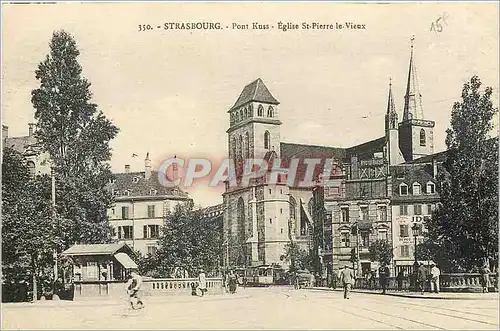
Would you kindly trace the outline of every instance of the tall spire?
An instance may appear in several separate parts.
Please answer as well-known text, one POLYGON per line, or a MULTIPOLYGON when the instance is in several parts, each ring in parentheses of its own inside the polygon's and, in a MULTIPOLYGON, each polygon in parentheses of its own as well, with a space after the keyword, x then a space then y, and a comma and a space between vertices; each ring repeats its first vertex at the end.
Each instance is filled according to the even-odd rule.
POLYGON ((424 119, 421 97, 419 88, 415 62, 414 57, 414 45, 415 35, 411 39, 411 49, 409 67, 408 77, 405 97, 405 101, 403 115, 403 122, 411 119, 424 119))
POLYGON ((392 91, 392 77, 390 77, 389 89, 388 102, 387 110, 387 114, 389 114, 393 112, 395 112, 395 105, 393 96, 392 91))

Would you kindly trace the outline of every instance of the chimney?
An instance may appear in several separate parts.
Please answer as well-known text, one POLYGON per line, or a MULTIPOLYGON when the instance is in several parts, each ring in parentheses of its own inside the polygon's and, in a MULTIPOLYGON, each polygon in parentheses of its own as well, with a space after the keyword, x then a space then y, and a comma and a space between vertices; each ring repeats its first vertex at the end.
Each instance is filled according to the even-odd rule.
POLYGON ((29 135, 30 137, 33 136, 35 125, 34 123, 30 123, 28 124, 29 126, 29 135))
POLYGON ((125 165, 125 173, 130 173, 130 165, 126 164, 128 165, 125 165))
POLYGON ((151 176, 151 162, 149 158, 149 152, 148 152, 145 159, 145 179, 148 180, 151 176))
POLYGON ((2 125, 2 140, 6 140, 4 139, 8 138, 8 126, 4 125, 2 125))
POLYGON ((436 179, 437 179, 437 162, 436 158, 433 158, 432 162, 433 170, 433 178, 436 179))

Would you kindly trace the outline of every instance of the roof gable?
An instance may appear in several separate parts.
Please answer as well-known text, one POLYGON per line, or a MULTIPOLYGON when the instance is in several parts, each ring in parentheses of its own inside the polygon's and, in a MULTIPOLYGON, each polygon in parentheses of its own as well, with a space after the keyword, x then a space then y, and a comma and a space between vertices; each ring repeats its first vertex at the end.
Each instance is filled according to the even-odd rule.
POLYGON ((115 192, 119 192, 117 196, 123 196, 123 192, 128 191, 130 196, 156 196, 154 195, 163 196, 161 195, 175 196, 181 198, 191 199, 188 194, 177 187, 166 187, 161 184, 159 180, 159 172, 153 170, 150 177, 146 180, 144 172, 118 173, 114 173, 114 182, 110 186, 115 192))
POLYGON ((272 95, 268 89, 260 78, 249 84, 244 88, 236 102, 232 108, 231 106, 231 110, 252 101, 254 101, 272 104, 278 105, 279 103, 272 95))
POLYGON ((72 256, 79 255, 113 255, 117 252, 121 250, 132 252, 131 248, 124 242, 117 242, 119 243, 101 244, 93 244, 75 245, 69 248, 62 253, 64 255, 68 255, 72 256))

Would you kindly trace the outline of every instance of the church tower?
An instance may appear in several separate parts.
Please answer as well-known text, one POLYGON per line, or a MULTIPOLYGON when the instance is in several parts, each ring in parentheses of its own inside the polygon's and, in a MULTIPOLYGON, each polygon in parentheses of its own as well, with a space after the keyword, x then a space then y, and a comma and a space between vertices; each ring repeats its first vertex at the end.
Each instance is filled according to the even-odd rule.
POLYGON ((387 160, 389 165, 396 165, 404 162, 404 159, 400 150, 399 145, 398 118, 398 117, 392 92, 392 81, 391 79, 389 85, 388 102, 387 109, 385 117, 385 130, 386 142, 387 160))
POLYGON ((422 96, 420 93, 416 69, 414 51, 414 37, 411 38, 411 46, 408 77, 404 102, 403 118, 399 126, 399 146, 406 162, 434 153, 434 142, 433 138, 435 122, 424 119, 424 114, 422 104, 422 96))
MULTIPOLYGON (((224 242, 227 246, 224 253, 225 257, 225 265, 240 266, 280 263, 288 240, 289 190, 286 183, 280 183, 270 184, 265 181, 251 182, 247 185, 243 182, 238 186, 227 185, 223 196, 225 205, 224 224, 224 242)), ((280 127, 282 123, 279 119, 279 101, 274 98, 262 80, 259 78, 245 86, 235 103, 228 111, 230 119, 228 133, 228 150, 229 158, 235 167, 237 177, 244 170, 245 159, 263 159, 267 161, 280 158, 280 127)))

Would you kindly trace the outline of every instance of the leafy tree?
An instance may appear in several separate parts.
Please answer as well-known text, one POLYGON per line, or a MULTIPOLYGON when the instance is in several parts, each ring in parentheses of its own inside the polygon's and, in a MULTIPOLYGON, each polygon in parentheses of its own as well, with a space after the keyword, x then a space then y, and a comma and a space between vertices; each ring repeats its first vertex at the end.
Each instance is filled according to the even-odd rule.
POLYGON ((222 253, 222 220, 220 217, 214 218, 209 218, 205 217, 200 209, 194 210, 192 202, 185 204, 177 204, 172 214, 167 215, 165 227, 163 227, 158 250, 155 255, 151 257, 155 266, 149 272, 165 277, 172 277, 176 270, 185 270, 191 275, 196 275, 200 267, 204 268, 207 273, 215 273, 220 265, 222 253))
POLYGON ((97 105, 91 102, 92 95, 89 82, 82 75, 82 68, 76 59, 80 53, 72 36, 64 31, 55 31, 50 44, 50 52, 39 65, 35 75, 41 86, 32 91, 32 102, 35 109, 35 117, 37 124, 35 135, 43 149, 50 155, 56 180, 57 193, 56 191, 57 211, 61 218, 58 234, 62 241, 61 250, 75 243, 98 243, 110 241, 110 230, 107 217, 107 209, 113 205, 113 197, 105 187, 112 176, 109 165, 105 162, 110 160, 111 154, 109 143, 118 133, 118 129, 97 109, 97 105))
POLYGON ((393 257, 393 250, 391 244, 386 240, 378 239, 369 246, 370 260, 379 262, 382 265, 389 265, 393 257))
POLYGON ((311 270, 312 260, 310 254, 305 250, 300 248, 298 244, 292 241, 285 246, 285 261, 289 262, 289 271, 293 272, 306 269, 311 270))
POLYGON ((492 128, 492 118, 498 110, 493 108, 491 99, 492 89, 488 86, 484 91, 480 91, 481 80, 475 75, 470 81, 464 84, 462 91, 462 100, 454 104, 451 116, 451 127, 447 131, 447 158, 439 175, 439 189, 441 204, 426 225, 429 231, 428 238, 434 244, 433 255, 437 262, 446 264, 449 271, 462 271, 471 270, 485 259, 498 260, 498 137, 492 139, 487 136, 492 128))
POLYGON ((29 171, 22 155, 11 148, 5 148, 3 152, 2 169, 2 273, 7 282, 17 283, 21 281, 30 282, 34 293, 33 298, 37 297, 38 284, 37 286, 38 275, 41 273, 43 277, 47 278, 47 273, 42 272, 52 265, 52 251, 56 243, 54 239, 54 223, 52 219, 50 196, 51 192, 51 181, 47 176, 35 178, 30 178, 29 171))

